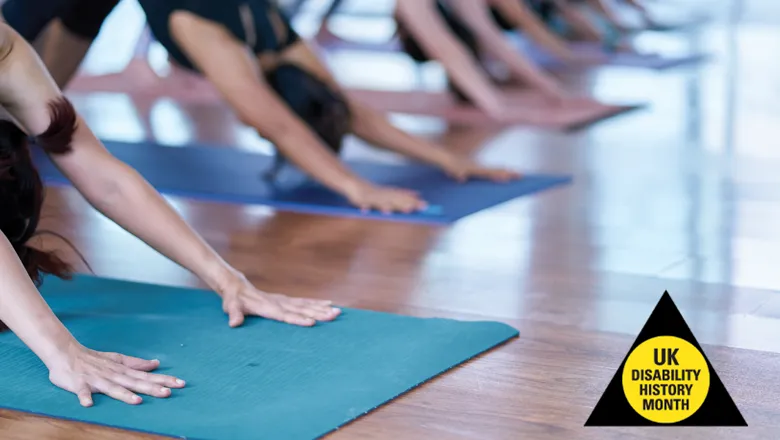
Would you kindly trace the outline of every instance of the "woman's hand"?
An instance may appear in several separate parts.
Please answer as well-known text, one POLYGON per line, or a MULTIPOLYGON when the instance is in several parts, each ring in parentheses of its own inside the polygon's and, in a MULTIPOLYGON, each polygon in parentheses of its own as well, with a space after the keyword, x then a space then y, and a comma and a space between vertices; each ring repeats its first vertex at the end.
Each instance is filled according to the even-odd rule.
POLYGON ((444 169, 446 173, 459 182, 465 182, 471 179, 480 179, 489 180, 495 182, 503 183, 521 178, 521 174, 515 171, 501 168, 486 167, 475 162, 470 159, 457 157, 452 160, 444 169))
POLYGON ((408 214, 417 211, 424 210, 427 206, 426 202, 421 199, 418 194, 414 191, 389 187, 383 187, 366 184, 347 196, 350 202, 364 212, 374 209, 386 214, 390 214, 397 212, 408 214))
POLYGON ((229 326, 236 327, 242 325, 246 316, 256 316, 295 325, 308 327, 313 326, 318 322, 332 321, 340 315, 341 310, 332 306, 332 301, 290 297, 280 294, 272 294, 261 291, 256 288, 240 273, 234 270, 232 280, 217 292, 223 298, 223 310, 229 317, 229 326))
POLYGON ((50 372, 50 380, 55 385, 78 396, 81 406, 88 407, 93 405, 92 393, 100 393, 129 404, 139 404, 143 401, 139 394, 163 398, 171 396, 171 388, 184 388, 185 382, 175 377, 149 373, 159 367, 159 360, 146 360, 115 353, 109 353, 94 351, 74 342, 63 353, 60 359, 48 365, 50 372))

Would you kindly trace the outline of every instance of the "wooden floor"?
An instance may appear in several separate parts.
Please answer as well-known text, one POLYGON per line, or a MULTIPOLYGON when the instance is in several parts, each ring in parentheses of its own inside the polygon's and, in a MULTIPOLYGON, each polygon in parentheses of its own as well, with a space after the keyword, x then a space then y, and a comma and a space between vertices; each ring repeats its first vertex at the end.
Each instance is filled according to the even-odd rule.
MULTIPOLYGON (((774 0, 743 1, 744 19, 738 26, 720 22, 695 33, 647 38, 647 44, 674 50, 689 47, 712 52, 716 58, 704 67, 657 72, 613 68, 566 80, 576 87, 586 87, 602 98, 648 100, 649 109, 566 135, 519 126, 501 131, 476 128, 448 128, 437 120, 394 115, 397 124, 421 135, 444 138, 452 148, 474 151, 486 162, 508 164, 527 171, 572 173, 576 181, 569 187, 524 198, 475 215, 446 228, 273 212, 270 208, 208 204, 172 198, 171 202, 228 260, 263 288, 304 296, 330 298, 345 306, 415 315, 503 321, 521 330, 521 338, 462 366, 340 430, 333 439, 718 439, 772 439, 780 430, 780 237, 780 62, 780 25, 779 11, 774 0), (736 429, 583 428, 584 423, 664 290, 668 289, 750 427, 736 429)), ((144 102, 120 95, 73 96, 95 131, 105 139, 132 140, 152 138, 174 146, 202 140, 267 153, 270 148, 220 105, 184 105, 168 100, 144 102)), ((51 190, 46 204, 44 225, 73 239, 99 276, 175 285, 197 285, 197 280, 91 210, 74 190, 51 190)), ((345 83, 390 88, 408 87, 420 74, 402 57, 362 53, 332 55, 332 65, 345 83)), ((0 412, 0 438, 6 440, 151 438, 112 430, 6 412, 0 412)), ((120 69, 132 49, 132 37, 142 23, 135 4, 124 1, 110 23, 123 20, 124 26, 108 26, 84 68, 99 73, 120 69)), ((347 148, 348 156, 389 159, 353 141, 347 148)), ((439 72, 432 66, 421 74, 437 85, 439 72)), ((302 17, 297 24, 311 31, 313 21, 302 17)), ((722 1, 717 12, 727 13, 734 3, 722 1)))

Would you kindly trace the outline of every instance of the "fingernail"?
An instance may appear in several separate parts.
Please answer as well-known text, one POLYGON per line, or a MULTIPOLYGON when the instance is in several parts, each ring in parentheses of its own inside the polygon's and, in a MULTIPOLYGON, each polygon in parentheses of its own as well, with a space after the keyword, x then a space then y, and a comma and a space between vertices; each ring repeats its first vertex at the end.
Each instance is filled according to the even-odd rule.
POLYGON ((142 401, 141 397, 140 397, 136 395, 136 396, 133 397, 133 401, 140 403, 142 401))
POLYGON ((162 387, 161 390, 162 393, 166 393, 170 392, 170 389, 166 387, 162 387))
POLYGON ((186 382, 180 379, 176 379, 176 384, 180 385, 184 385, 186 382))

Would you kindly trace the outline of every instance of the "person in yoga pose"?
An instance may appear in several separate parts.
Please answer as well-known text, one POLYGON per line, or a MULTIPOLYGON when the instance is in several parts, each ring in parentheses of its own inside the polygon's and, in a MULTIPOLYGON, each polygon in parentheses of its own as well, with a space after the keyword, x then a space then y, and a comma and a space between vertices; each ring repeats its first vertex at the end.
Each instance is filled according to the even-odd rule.
POLYGON ((161 253, 195 274, 219 296, 231 327, 241 326, 246 316, 257 316, 300 326, 313 326, 317 321, 333 321, 341 312, 328 301, 303 299, 262 292, 253 286, 244 275, 224 261, 165 201, 137 172, 108 153, 60 91, 29 44, 9 26, 0 23, 0 103, 15 121, 0 120, 0 298, 0 321, 23 341, 48 368, 52 384, 77 395, 82 406, 92 406, 92 393, 101 393, 130 404, 142 403, 141 394, 157 397, 169 397, 173 388, 181 388, 185 384, 176 377, 150 373, 160 365, 158 361, 141 359, 116 353, 97 352, 81 345, 55 315, 37 290, 46 275, 68 279, 74 271, 60 257, 32 246, 30 240, 36 235, 44 198, 43 183, 33 162, 27 138, 32 137, 93 207, 161 253))
MULTIPOLYGON (((596 19, 602 21, 601 26, 610 27, 621 34, 626 35, 633 31, 638 29, 632 29, 626 26, 621 18, 616 13, 613 7, 605 0, 569 0, 569 4, 577 4, 589 9, 591 13, 595 15, 596 19)), ((646 27, 653 27, 655 23, 648 10, 641 0, 622 0, 619 2, 634 9, 639 13, 646 27)))
POLYGON ((481 64, 483 54, 489 54, 507 66, 513 79, 541 92, 552 102, 559 105, 600 105, 594 101, 571 97, 557 81, 521 55, 506 37, 495 19, 495 9, 491 9, 491 1, 494 7, 500 3, 492 0, 397 0, 395 15, 398 26, 398 35, 405 52, 418 61, 426 61, 434 59, 442 64, 448 75, 451 89, 460 100, 470 102, 498 118, 507 111, 502 92, 481 64))
MULTIPOLYGON (((151 31, 177 66, 201 74, 212 83, 243 121, 274 144, 280 153, 277 157, 289 160, 325 186, 347 198, 352 204, 364 210, 375 209, 385 213, 399 212, 408 213, 425 209, 427 204, 414 191, 376 186, 352 173, 339 159, 343 138, 351 133, 373 144, 437 166, 455 179, 483 178, 501 182, 520 177, 517 173, 509 170, 489 168, 394 127, 383 115, 347 97, 328 70, 306 43, 301 40, 274 2, 267 0, 208 2, 189 0, 141 0, 151 31)), ((284 162, 278 160, 276 169, 284 162)))
POLYGON ((567 64, 573 64, 592 61, 592 57, 584 57, 579 55, 569 46, 568 42, 550 28, 551 12, 552 3, 545 0, 487 0, 491 8, 492 16, 500 28, 506 31, 517 31, 527 36, 558 59, 567 64))

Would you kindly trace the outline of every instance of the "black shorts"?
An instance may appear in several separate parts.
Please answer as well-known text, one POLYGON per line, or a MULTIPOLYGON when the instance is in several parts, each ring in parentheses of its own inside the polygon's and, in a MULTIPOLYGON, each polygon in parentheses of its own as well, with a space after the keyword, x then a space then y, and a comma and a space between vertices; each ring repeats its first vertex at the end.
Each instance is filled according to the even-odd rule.
POLYGON ((224 2, 218 0, 204 1, 185 1, 171 2, 167 0, 141 0, 140 4, 146 13, 150 28, 154 36, 168 52, 171 58, 182 67, 192 70, 197 70, 193 64, 174 41, 169 29, 170 16, 177 11, 185 10, 208 20, 218 23, 228 29, 234 37, 248 45, 255 54, 271 52, 280 52, 301 40, 293 28, 289 20, 276 4, 275 0, 247 0, 239 2, 233 0, 224 2), (284 35, 282 39, 277 36, 279 29, 284 35))
POLYGON ((118 3, 118 0, 7 0, 2 6, 2 13, 8 25, 15 29, 22 37, 29 41, 34 41, 52 20, 59 18, 66 29, 72 33, 90 41, 96 38, 104 21, 118 3))

